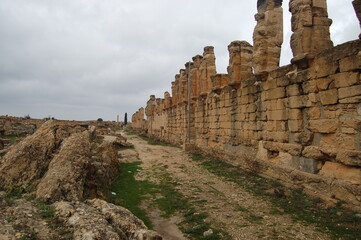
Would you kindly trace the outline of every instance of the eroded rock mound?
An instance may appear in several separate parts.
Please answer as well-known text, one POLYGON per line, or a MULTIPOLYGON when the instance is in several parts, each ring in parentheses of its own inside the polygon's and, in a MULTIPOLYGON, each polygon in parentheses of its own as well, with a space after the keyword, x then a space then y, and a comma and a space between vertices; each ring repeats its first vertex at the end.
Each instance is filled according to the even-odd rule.
POLYGON ((103 239, 115 240, 119 239, 150 240, 163 239, 157 233, 148 230, 144 223, 133 215, 130 211, 98 199, 104 197, 101 190, 107 189, 119 169, 118 149, 125 146, 131 146, 122 135, 110 135, 110 129, 107 128, 108 134, 97 139, 97 127, 74 122, 68 122, 48 121, 38 129, 36 133, 23 139, 21 142, 6 149, 7 153, 0 159, 0 189, 7 189, 8 192, 0 192, 0 207, 4 207, 4 211, 0 211, 0 239, 17 239, 21 238, 32 239, 68 239, 72 234, 72 239, 80 240, 103 239), (30 189, 36 189, 36 200, 22 199, 9 201, 5 200, 11 195, 11 188, 18 198, 24 193, 32 198, 35 194, 30 189), (58 216, 52 216, 52 210, 48 204, 53 202, 58 216), (46 214, 49 219, 44 219, 42 206, 49 208, 46 214), (57 220, 62 224, 53 227, 47 221, 58 224, 57 220), (62 232, 66 232, 68 237, 62 238, 62 232), (94 198, 94 200, 84 200, 94 198))
POLYGON ((27 137, 17 145, 12 146, 3 158, 2 158, 0 166, 0 188, 5 188, 9 186, 28 184, 40 178, 46 170, 51 159, 52 153, 56 145, 56 140, 54 132, 55 123, 50 121, 46 123, 34 134, 27 137))
POLYGON ((0 162, 0 189, 4 189, 10 186, 33 185, 37 185, 38 180, 43 177, 47 170, 54 153, 58 148, 62 141, 73 133, 85 131, 83 127, 77 126, 72 126, 64 124, 57 124, 56 121, 48 121, 41 126, 33 135, 28 136, 19 143, 10 147, 5 155, 0 162))
POLYGON ((156 233, 147 229, 143 222, 138 219, 128 210, 99 199, 92 199, 94 200, 89 200, 84 203, 65 202, 63 201, 54 203, 57 214, 57 216, 63 220, 67 226, 73 228, 74 232, 73 237, 74 240, 79 240, 83 239, 92 240, 109 239, 116 240, 120 239, 141 240, 160 240, 163 238, 156 233))
POLYGON ((90 164, 91 150, 88 130, 81 133, 76 133, 64 140, 58 154, 50 162, 48 170, 45 175, 41 180, 37 188, 37 197, 43 200, 48 201, 66 200, 70 201, 75 200, 82 200, 83 198, 84 186, 87 173, 90 164))

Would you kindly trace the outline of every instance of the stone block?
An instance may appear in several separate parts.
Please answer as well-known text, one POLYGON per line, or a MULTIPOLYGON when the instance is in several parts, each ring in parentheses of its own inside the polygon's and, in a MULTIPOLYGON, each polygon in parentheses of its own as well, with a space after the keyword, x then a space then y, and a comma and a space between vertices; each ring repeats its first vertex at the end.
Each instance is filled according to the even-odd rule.
POLYGON ((277 87, 279 88, 271 89, 266 91, 266 97, 267 101, 269 99, 275 99, 284 98, 286 96, 285 92, 285 88, 283 87, 277 87))
POLYGON ((336 104, 338 101, 338 90, 336 89, 330 89, 332 90, 323 91, 319 92, 319 94, 322 105, 329 105, 336 104))
POLYGON ((288 113, 288 116, 290 120, 299 120, 303 119, 303 117, 302 110, 298 109, 290 109, 288 113))
POLYGON ((312 120, 319 119, 321 116, 321 111, 320 107, 311 107, 313 108, 309 108, 307 111, 308 118, 312 120))
POLYGON ((353 97, 361 95, 361 85, 357 85, 355 86, 347 87, 338 89, 338 93, 339 99, 350 98, 348 97, 353 97))
POLYGON ((354 70, 358 70, 361 69, 361 52, 360 52, 356 55, 355 55, 341 59, 340 62, 340 72, 345 72, 354 70))
POLYGON ((274 141, 281 142, 285 143, 289 141, 289 133, 287 132, 276 132, 272 133, 273 135, 273 137, 272 137, 274 141))
POLYGON ((338 163, 330 162, 326 162, 319 173, 322 176, 333 178, 341 179, 344 180, 349 181, 355 184, 360 184, 361 180, 361 169, 359 168, 349 167, 338 163))
POLYGON ((276 99, 274 100, 268 101, 267 106, 267 110, 284 110, 285 108, 285 99, 276 99))
POLYGON ((290 80, 286 77, 282 76, 281 78, 277 78, 277 86, 280 87, 288 87, 286 86, 290 85, 290 80))
POLYGON ((300 92, 299 85, 297 84, 292 84, 294 85, 290 85, 286 88, 287 90, 287 96, 297 96, 301 94, 300 92))
POLYGON ((283 167, 298 168, 298 164, 294 164, 292 155, 288 153, 282 152, 280 152, 277 158, 279 164, 283 166, 283 167))
POLYGON ((307 95, 307 98, 306 107, 313 107, 320 101, 319 98, 318 94, 314 93, 311 93, 307 95))
POLYGON ((291 108, 304 108, 306 106, 307 100, 307 96, 303 95, 299 96, 292 96, 288 98, 288 107, 291 108))
POLYGON ((249 104, 248 103, 246 112, 251 113, 253 113, 257 111, 257 105, 255 104, 249 104))
POLYGON ((274 121, 278 121, 287 120, 288 118, 286 109, 282 110, 277 110, 271 111, 267 111, 267 115, 268 119, 274 121))
POLYGON ((329 156, 323 152, 321 147, 317 146, 306 146, 302 152, 302 156, 303 156, 310 159, 325 160, 329 158, 329 156))
POLYGON ((335 59, 331 59, 326 56, 320 56, 315 60, 315 64, 316 76, 318 78, 320 78, 335 74, 336 73, 338 68, 339 68, 338 63, 335 59))
POLYGON ((360 83, 360 74, 357 72, 345 72, 343 73, 339 73, 335 75, 334 74, 335 83, 335 87, 338 88, 348 87, 360 83))
POLYGON ((269 159, 269 154, 268 150, 263 147, 263 141, 259 141, 258 149, 256 157, 257 158, 261 160, 266 161, 269 159))
POLYGON ((302 131, 304 127, 303 122, 303 120, 288 120, 288 128, 290 132, 300 132, 302 131))
POLYGON ((327 9, 327 5, 325 0, 312 0, 312 3, 313 7, 327 9))
POLYGON ((317 83, 317 81, 315 80, 309 80, 311 81, 307 81, 302 84, 303 93, 306 94, 314 93, 318 92, 317 83))
POLYGON ((322 162, 314 159, 310 159, 301 157, 294 157, 287 153, 280 153, 278 157, 279 161, 279 162, 282 166, 296 169, 300 170, 304 172, 313 173, 317 173, 322 167, 322 162))
POLYGON ((299 133, 296 133, 294 136, 294 141, 297 143, 299 143, 304 146, 306 145, 310 145, 313 142, 314 134, 310 132, 303 132, 299 133))
POLYGON ((322 146, 324 148, 333 148, 337 147, 337 141, 336 134, 332 133, 328 134, 322 134, 320 140, 320 146, 322 146))
POLYGON ((264 141, 263 143, 263 147, 268 150, 272 152, 286 152, 292 155, 293 156, 297 156, 301 155, 302 151, 302 146, 298 144, 283 143, 277 142, 268 141, 264 141))
POLYGON ((312 132, 321 133, 333 133, 337 131, 338 127, 338 120, 326 119, 320 119, 318 120, 310 120, 309 123, 309 127, 312 132))
POLYGON ((338 162, 346 165, 349 166, 361 167, 361 151, 351 151, 340 149, 339 150, 336 157, 336 161, 338 162))
POLYGON ((322 161, 314 160, 316 159, 302 158, 301 156, 300 161, 299 170, 310 173, 318 173, 320 169, 321 169, 323 165, 322 161))
POLYGON ((336 135, 337 146, 342 149, 349 150, 356 150, 356 145, 355 136, 353 135, 340 133, 336 135))
POLYGON ((334 81, 331 77, 327 77, 325 78, 321 78, 316 80, 316 84, 319 91, 327 90, 331 88, 333 87, 330 85, 334 85, 335 84, 330 84, 334 81))
POLYGON ((347 104, 360 103, 361 101, 361 96, 355 96, 357 97, 352 97, 346 98, 339 100, 339 103, 343 104, 347 104))
POLYGON ((263 83, 263 90, 268 90, 272 89, 277 88, 277 79, 271 79, 267 80, 267 81, 263 83))

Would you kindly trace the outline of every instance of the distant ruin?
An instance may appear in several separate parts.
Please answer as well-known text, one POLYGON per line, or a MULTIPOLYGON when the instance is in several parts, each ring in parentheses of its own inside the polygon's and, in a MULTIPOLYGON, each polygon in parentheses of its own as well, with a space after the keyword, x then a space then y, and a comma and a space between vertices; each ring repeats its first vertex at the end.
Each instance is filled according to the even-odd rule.
MULTIPOLYGON (((299 186, 330 201, 343 200, 356 209, 361 209, 361 64, 361 40, 356 40, 334 47, 330 37, 329 28, 332 22, 328 17, 326 0, 290 0, 289 4, 292 15, 292 27, 291 48, 294 54, 290 65, 279 67, 281 47, 283 40, 282 13, 282 0, 257 0, 258 12, 255 17, 257 23, 253 36, 253 46, 245 41, 234 41, 228 46, 229 54, 228 74, 217 74, 213 47, 205 47, 202 55, 197 55, 175 76, 175 80, 172 84, 172 96, 167 91, 162 99, 151 96, 145 109, 142 108, 132 116, 132 127, 145 132, 152 137, 175 144, 181 144, 207 153, 250 169, 243 156, 254 156, 260 164, 259 173, 286 183, 299 186)), ((361 0, 353 2, 359 21, 361 16, 361 0)))

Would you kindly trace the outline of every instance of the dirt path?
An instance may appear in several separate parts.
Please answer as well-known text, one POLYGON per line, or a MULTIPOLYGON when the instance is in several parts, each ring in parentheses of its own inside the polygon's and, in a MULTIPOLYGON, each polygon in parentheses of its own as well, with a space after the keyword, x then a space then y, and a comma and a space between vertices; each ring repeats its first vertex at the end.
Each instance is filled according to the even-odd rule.
MULTIPOLYGON (((184 196, 191 200, 192 206, 198 211, 208 213, 207 221, 214 227, 223 230, 231 235, 233 239, 329 239, 329 237, 320 232, 313 226, 306 226, 298 222, 294 222, 290 216, 284 214, 280 215, 274 213, 272 205, 260 197, 256 197, 235 184, 225 180, 211 173, 196 162, 191 159, 189 155, 178 148, 174 147, 154 145, 149 145, 143 140, 137 136, 127 136, 129 142, 133 143, 135 147, 135 151, 139 154, 139 159, 142 163, 143 171, 139 173, 141 178, 146 178, 151 181, 156 181, 156 172, 160 167, 169 173, 173 180, 178 183, 177 190, 181 192, 184 196)), ((155 225, 155 229, 166 235, 166 239, 171 240, 186 239, 178 230, 175 226, 176 220, 173 220, 166 223, 160 219, 155 225)), ((156 222, 160 214, 152 211, 156 215, 151 218, 156 222)))

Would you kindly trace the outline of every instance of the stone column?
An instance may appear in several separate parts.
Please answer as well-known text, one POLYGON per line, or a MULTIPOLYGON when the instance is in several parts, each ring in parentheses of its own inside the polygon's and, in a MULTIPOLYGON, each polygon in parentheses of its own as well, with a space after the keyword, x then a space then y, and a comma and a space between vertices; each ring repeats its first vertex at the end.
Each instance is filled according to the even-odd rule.
POLYGON ((174 80, 171 84, 172 84, 171 88, 172 92, 172 106, 176 105, 177 103, 177 97, 176 84, 174 80))
POLYGON ((164 94, 164 107, 167 109, 171 107, 172 105, 172 99, 169 92, 167 90, 164 94))
POLYGON ((271 71, 279 67, 280 58, 281 50, 281 46, 283 42, 283 17, 282 0, 257 0, 257 6, 258 12, 255 17, 257 24, 254 30, 253 37, 254 46, 253 57, 253 61, 254 73, 257 75, 267 72, 271 71))
POLYGON ((239 83, 243 80, 249 79, 252 75, 252 66, 253 50, 253 46, 248 43, 249 42, 243 41, 234 41, 228 46, 229 56, 229 65, 227 69, 230 81, 230 84, 235 84, 239 83))
POLYGON ((176 74, 175 77, 175 86, 176 96, 176 100, 175 105, 177 105, 181 102, 180 87, 181 89, 180 78, 180 74, 176 74))
POLYGON ((307 63, 308 59, 313 59, 315 55, 323 50, 333 47, 333 43, 330 38, 330 25, 332 24, 332 20, 328 18, 328 14, 326 0, 290 0, 289 7, 292 14, 292 28, 293 34, 291 38, 291 46, 294 58, 292 59, 292 63, 302 62, 307 63))
POLYGON ((151 95, 149 100, 147 101, 147 105, 145 109, 145 113, 147 117, 148 118, 152 116, 153 116, 155 109, 156 104, 156 100, 155 95, 151 95))
POLYGON ((200 73, 199 68, 203 57, 199 55, 197 55, 192 58, 193 62, 193 68, 191 68, 191 86, 192 94, 191 96, 193 100, 197 99, 199 97, 200 93, 200 73))
POLYGON ((216 74, 216 67, 215 62, 214 47, 210 46, 208 46, 204 48, 204 50, 203 57, 199 68, 200 74, 200 80, 201 84, 200 85, 200 89, 201 95, 206 95, 210 92, 212 88, 212 84, 211 77, 212 76, 216 74))
MULTIPOLYGON (((355 0, 352 2, 357 16, 359 20, 360 26, 361 28, 361 0, 355 0)), ((361 33, 359 36, 360 40, 361 38, 361 33)))
POLYGON ((187 71, 185 69, 181 69, 180 72, 180 102, 182 103, 186 101, 187 101, 188 91, 188 80, 187 71))

